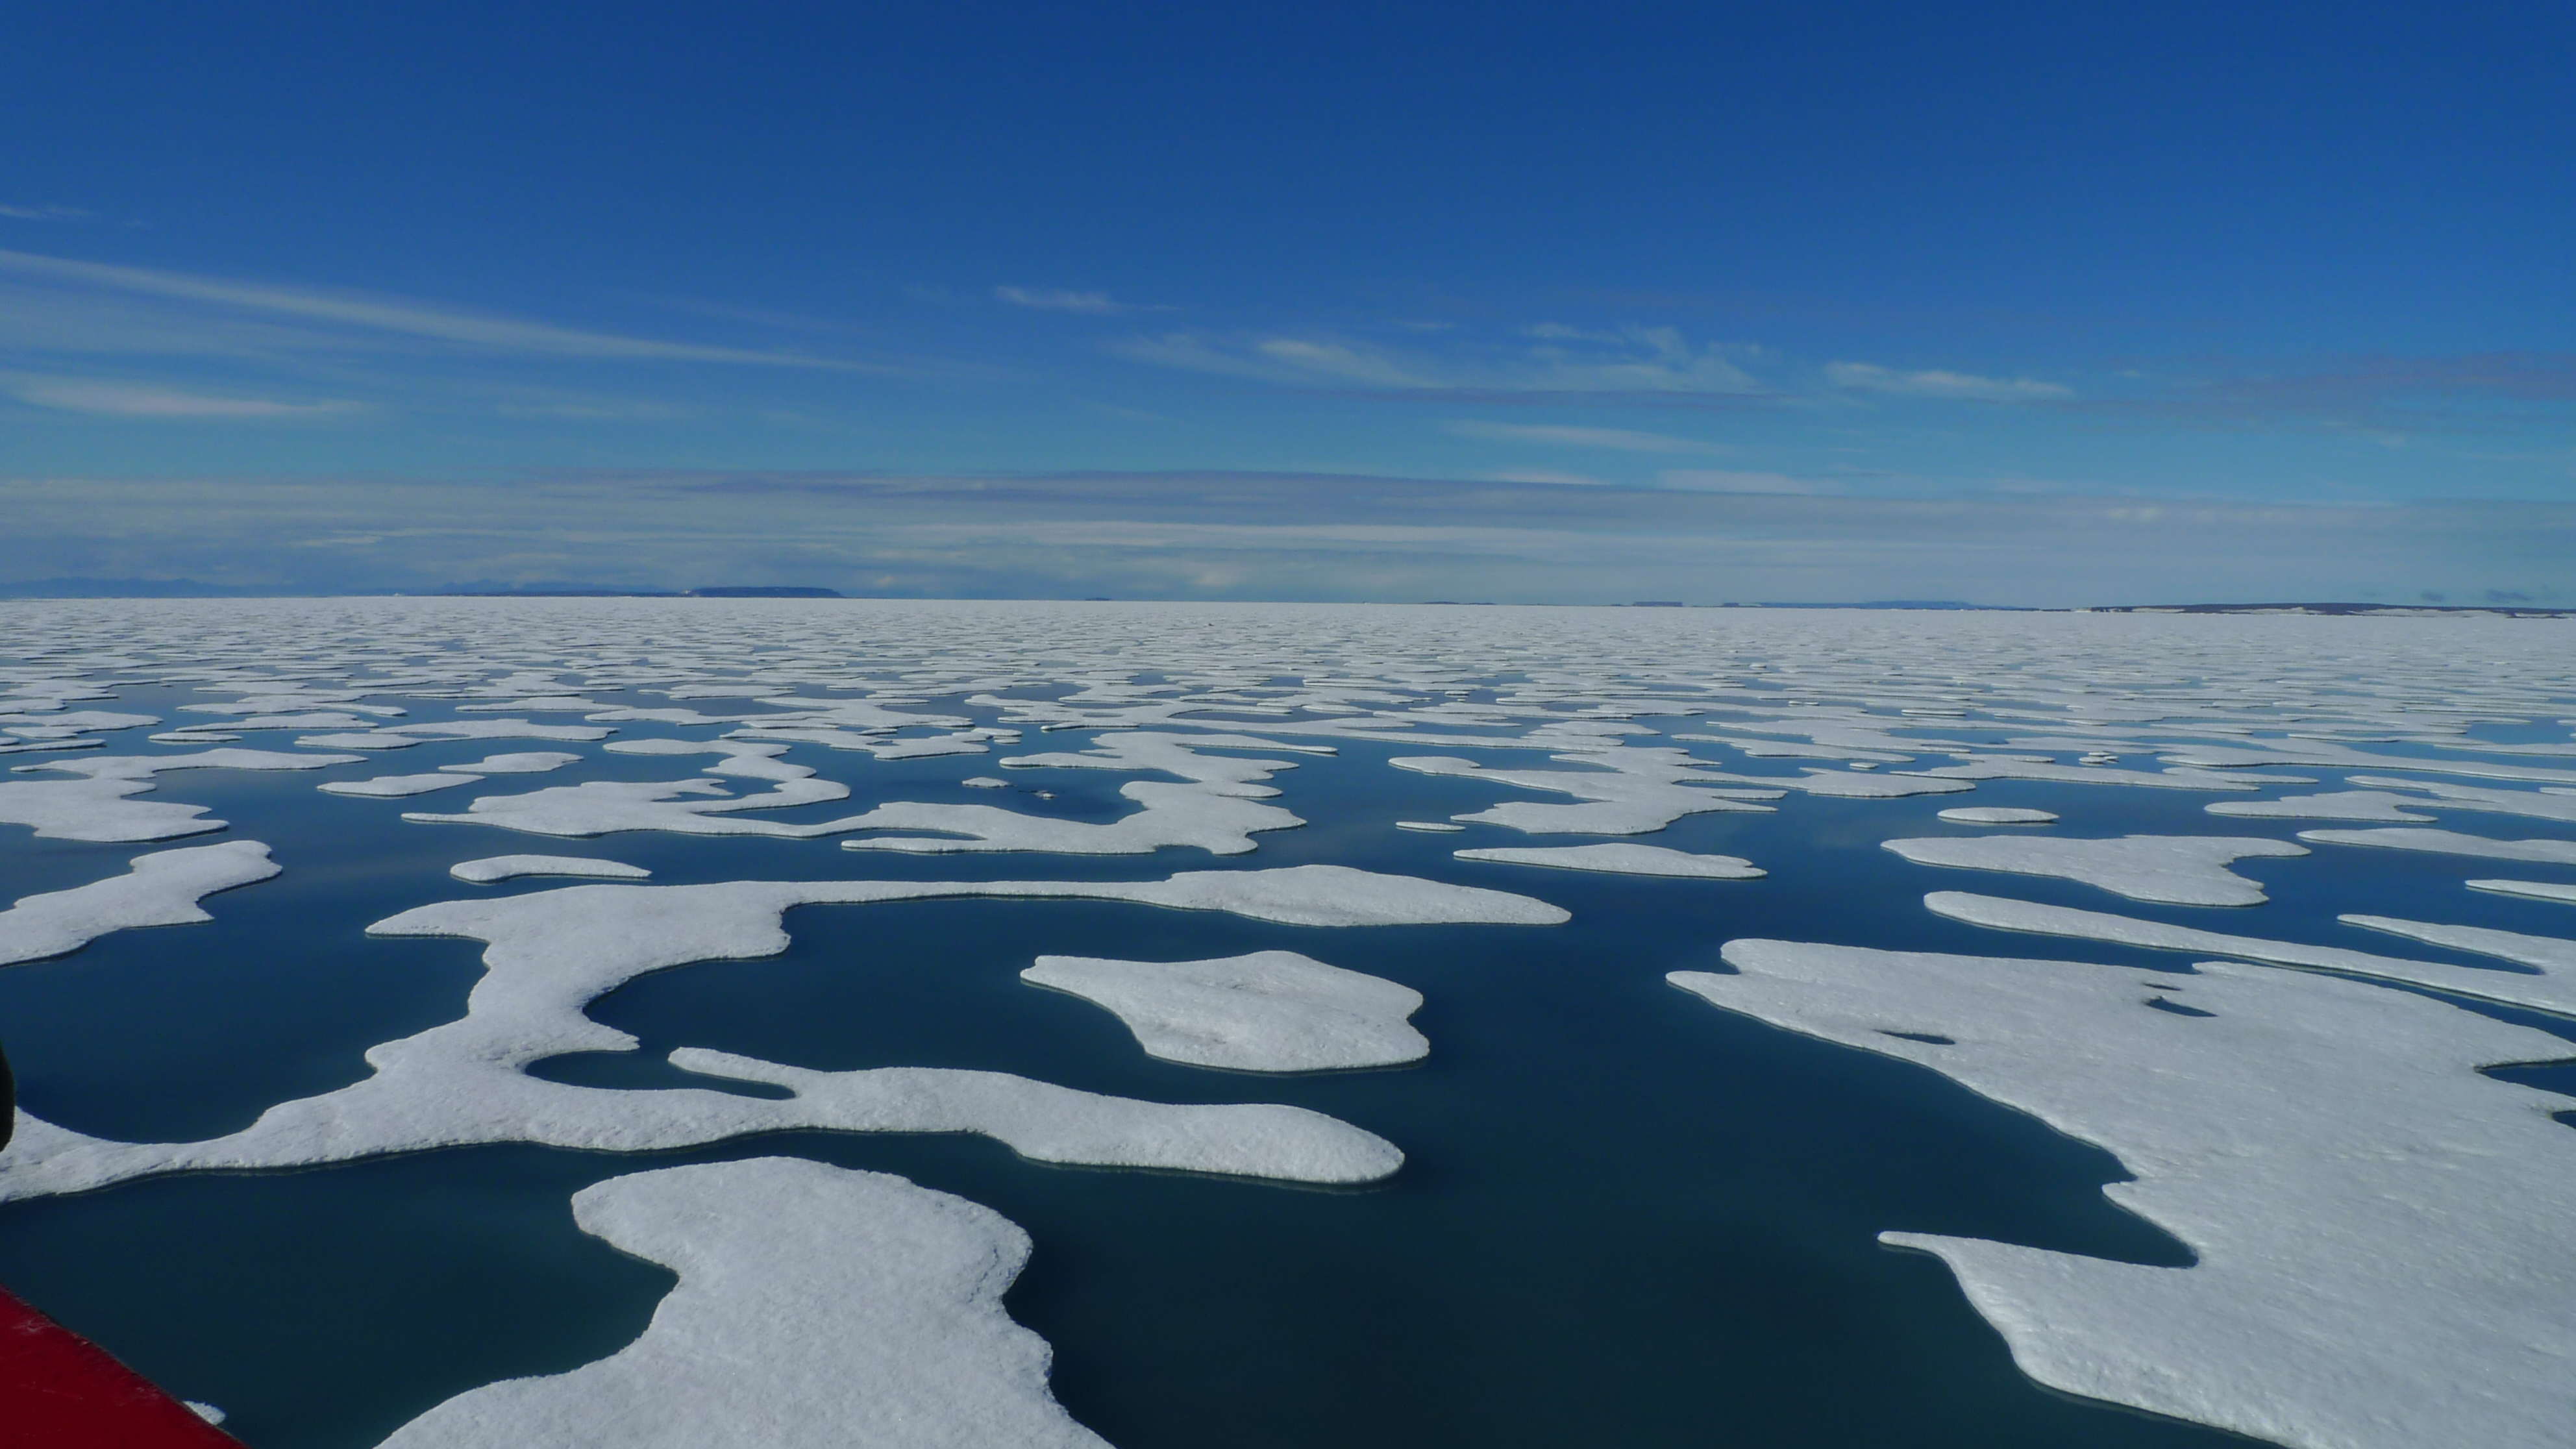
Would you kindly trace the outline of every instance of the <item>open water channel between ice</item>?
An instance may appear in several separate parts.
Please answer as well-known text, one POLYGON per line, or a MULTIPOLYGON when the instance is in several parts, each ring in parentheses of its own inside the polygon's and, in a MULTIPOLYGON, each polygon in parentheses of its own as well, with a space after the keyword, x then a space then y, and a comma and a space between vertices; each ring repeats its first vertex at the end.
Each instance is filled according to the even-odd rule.
MULTIPOLYGON (((0 810, 0 897, 92 893, 0 916, 0 959, 46 930, 88 943, 0 968, 0 1027, 23 1113, 0 1165, 0 1282, 267 1449, 575 1442, 826 1443, 889 1403, 910 1415, 880 1442, 1165 1446, 2058 1446, 2576 1444, 2576 1161, 2569 1066, 2575 1028, 2576 905, 2466 881, 2576 885, 2576 637, 2559 621, 700 601, 315 601, 0 605, 0 810), (1020 978, 1042 956, 1206 963, 1284 951, 1419 992, 1420 1060, 1326 1072, 1229 1072, 1151 1056, 1117 1013, 1020 978), (259 841, 280 873, 202 897, 207 922, 173 923, 98 889, 140 857, 259 841), (2300 839, 2397 820, 2206 809, 2371 789, 2498 856, 2300 839), (1457 858, 1454 851, 1621 843, 1751 863, 1698 878, 1457 858), (367 933, 418 908, 577 892, 551 935, 502 910, 464 936, 367 933), (2264 848, 1976 846, 2009 867, 1916 863, 1886 841, 2236 838, 2264 848), (319 789, 531 752, 575 761, 384 798, 319 789), (513 854, 597 858, 651 871, 640 885, 538 873, 468 884, 450 866, 513 854), (704 945, 650 893, 735 882, 704 945), (2504 933, 2471 952, 2338 920, 2344 914, 2504 933), (2082 934, 1981 924, 2037 905, 2126 920, 2082 934), (711 1385, 733 1384, 764 1418, 673 1419, 711 1385), (199 806, 223 828, 149 838, 142 804, 199 806), (573 786, 692 781, 704 791, 609 806, 573 786), (346 760, 133 766, 220 750, 346 760), (2038 826, 1945 821, 1970 805, 2053 812, 2038 826), (2235 938, 2225 950, 2156 945, 2158 923, 2235 938), (1173 1112, 1247 1102, 1305 1110, 1259 1118, 1173 1112), (788 804, 692 815, 779 788, 788 804)), ((1293 1055, 1363 1010, 1314 972, 1314 999, 1175 985, 1160 1028, 1293 1055)))

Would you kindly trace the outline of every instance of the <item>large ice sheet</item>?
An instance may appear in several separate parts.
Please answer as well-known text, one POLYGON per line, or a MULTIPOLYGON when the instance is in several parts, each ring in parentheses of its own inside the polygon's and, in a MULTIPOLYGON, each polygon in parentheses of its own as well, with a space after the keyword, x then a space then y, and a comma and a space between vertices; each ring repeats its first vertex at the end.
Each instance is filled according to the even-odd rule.
POLYGON ((1738 880, 1760 878, 1768 873, 1740 857, 1686 852, 1664 847, 1619 842, 1563 847, 1497 847, 1461 849, 1453 852, 1455 859, 1660 877, 1738 880))
POLYGON ((2309 1449, 2564 1449, 2570 1428, 2567 1383, 2576 1375, 2576 1223, 2562 1209, 2576 1187, 2576 1139, 2547 1115, 2561 1099, 2479 1075, 2478 1066, 2564 1055, 2564 1041, 2400 991, 2216 962, 2178 981, 2142 981, 2134 968, 1739 939, 1723 951, 1740 974, 1675 973, 1671 980, 1719 1006, 1809 1035, 1920 1064, 2115 1154, 2137 1180, 2107 1185, 2106 1196, 2173 1233, 2198 1256, 2191 1268, 2146 1267, 1985 1240, 1892 1232, 1884 1240, 1939 1255, 2030 1376, 2054 1388, 2309 1449), (2160 1010, 2148 1003, 2170 993, 2199 1015, 2160 1010))
POLYGON ((1420 994, 1395 982, 1326 964, 1295 952, 1274 950, 1212 960, 1155 962, 1045 955, 1021 974, 1023 980, 1083 997, 1119 1016, 1151 1056, 1198 1066, 1261 1072, 1295 1072, 1381 1066, 1416 1060, 1427 1054, 1429 1044, 1406 1020, 1423 1003, 1420 994))
POLYGON ((2221 933, 2124 916, 1959 892, 1938 892, 1925 896, 1925 905, 1936 914, 1984 927, 2117 943, 2152 949, 2216 955, 2428 987, 2464 996, 2576 1017, 2576 976, 2488 970, 2386 957, 2361 951, 2221 933))
POLYGON ((258 841, 236 840, 214 845, 160 851, 134 857, 129 873, 68 890, 27 896, 0 915, 0 966, 66 954, 113 930, 195 923, 213 919, 197 904, 206 895, 274 877, 281 869, 271 861, 268 846, 258 841))
POLYGON ((2073 879, 2137 900, 2186 905, 2251 906, 2267 899, 2260 885, 2225 868, 2234 860, 2252 857, 2305 856, 2306 847, 2261 837, 2130 836, 2104 839, 2014 835, 1927 837, 1884 841, 1883 847, 1917 864, 2010 872, 2073 879))
POLYGON ((500 1381, 446 1400, 395 1432, 383 1449, 897 1449, 1106 1449, 1105 1442, 1073 1421, 1048 1392, 1049 1345, 1008 1317, 1001 1299, 1031 1253, 1027 1234, 988 1208, 892 1176, 776 1157, 678 1167, 612 1178, 574 1196, 573 1215, 584 1231, 680 1275, 642 1336, 618 1353, 565 1374, 500 1381))

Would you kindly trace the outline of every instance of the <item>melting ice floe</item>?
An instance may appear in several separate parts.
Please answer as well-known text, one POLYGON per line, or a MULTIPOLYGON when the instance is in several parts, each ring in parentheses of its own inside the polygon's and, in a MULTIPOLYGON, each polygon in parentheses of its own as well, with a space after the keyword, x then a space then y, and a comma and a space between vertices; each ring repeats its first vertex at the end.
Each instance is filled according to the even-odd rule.
POLYGON ((2418 922, 2364 914, 2344 914, 2338 918, 2344 923, 2414 939, 2424 943, 2497 958, 2545 972, 2565 971, 2576 975, 2576 941, 2475 926, 2418 922))
POLYGON ((1663 847, 1621 842, 1563 847, 1501 847, 1464 849, 1453 852, 1456 859, 1647 876, 1736 880, 1762 878, 1767 873, 1744 858, 1686 852, 1663 847))
POLYGON ((1885 1241, 1939 1255, 2031 1376, 2059 1389, 2311 1449, 2418 1449, 2431 1444, 2531 1449, 2568 1444, 2568 1381, 2576 1372, 2576 1224, 2563 1209, 2576 1187, 2576 1138, 2548 1115, 2560 1099, 2480 1075, 2475 1067, 2563 1056, 2565 1041, 2400 991, 2214 962, 2176 981, 2144 980, 2135 968, 1737 940, 1723 954, 1741 974, 1674 973, 1672 981, 1723 1008, 1810 1035, 1918 1063, 2116 1155, 2137 1180, 2105 1186, 2106 1196, 2173 1233, 2199 1257, 2192 1268, 2147 1267, 1976 1239, 1887 1232, 1885 1241), (2152 1008, 2162 993, 2175 993, 2201 1016, 2152 1008))
POLYGON ((2056 813, 2044 810, 2013 807, 1954 807, 1938 811, 1938 818, 1955 823, 1981 825, 2035 825, 2056 823, 2060 817, 2056 813))
POLYGON ((134 1144, 91 1138, 20 1113, 19 1137, 0 1158, 0 1200, 82 1190, 163 1172, 297 1166, 462 1144, 522 1141, 595 1150, 650 1150, 796 1127, 851 1131, 982 1132, 1040 1160, 1335 1182, 1370 1181, 1396 1170, 1402 1154, 1374 1135, 1305 1109, 1266 1105, 1171 1106, 1089 1094, 995 1073, 924 1068, 817 1072, 690 1048, 671 1056, 684 1071, 788 1087, 795 1096, 781 1101, 709 1089, 605 1090, 547 1082, 520 1069, 550 1055, 633 1049, 634 1039, 583 1015, 586 1003, 645 972, 701 961, 774 955, 789 945, 781 917, 795 905, 983 897, 1081 899, 1217 910, 1294 925, 1553 924, 1569 919, 1563 910, 1521 895, 1314 864, 1275 870, 1195 872, 1147 882, 759 882, 657 887, 595 885, 423 906, 375 924, 371 934, 483 939, 486 974, 469 996, 466 1017, 368 1050, 372 1076, 330 1093, 277 1105, 240 1133, 196 1143, 134 1144))
POLYGON ((223 829, 227 822, 202 818, 207 807, 173 802, 136 800, 129 797, 153 790, 156 776, 170 771, 208 768, 254 770, 306 770, 356 762, 360 756, 297 754, 225 748, 180 755, 95 757, 48 762, 18 769, 74 774, 79 779, 0 782, 0 823, 31 825, 39 837, 113 843, 159 840, 223 829))
POLYGON ((2231 956, 2263 962, 2427 987, 2464 996, 2576 1017, 2576 976, 2489 970, 2386 957, 2360 951, 2233 935, 2123 916, 1959 892, 1938 892, 1925 896, 1925 905, 1936 914, 1984 927, 2118 943, 2150 949, 2231 956))
POLYGON ((237 839, 216 845, 165 850, 135 857, 129 873, 68 890, 28 896, 0 915, 0 966, 73 952, 101 935, 129 928, 196 923, 213 919, 197 904, 206 895, 270 878, 280 873, 264 843, 237 839))
POLYGON ((851 1445, 919 1446, 923 1449, 1107 1449, 1104 1442, 1071 1419, 1048 1392, 1049 1345, 1008 1317, 1001 1299, 1031 1253, 1027 1234, 988 1208, 892 1176, 776 1157, 662 1169, 601 1181, 573 1197, 575 1222, 619 1249, 669 1267, 680 1277, 640 1338, 614 1355, 564 1374, 502 1381, 450 1398, 398 1430, 383 1449, 540 1449, 752 1446, 768 1449, 837 1449, 851 1445))
POLYGON ((2552 883, 2493 879, 2467 880, 2466 885, 2474 889, 2496 893, 2515 895, 2527 898, 2576 904, 2576 885, 2552 883))
POLYGON ((482 777, 472 774, 440 772, 424 774, 385 776, 349 781, 326 781, 317 787, 321 792, 345 796, 377 798, 400 798, 478 783, 482 777))
POLYGON ((2085 883, 2137 900, 2184 905, 2243 906, 2260 904, 2266 899, 2262 886, 2225 868, 2239 858, 2307 855, 2305 846, 2258 837, 2131 836, 2099 840, 2019 835, 1927 837, 1884 841, 1883 847, 1917 864, 1989 870, 2065 878, 2085 883))
POLYGON ((1671 748, 1619 748, 1557 758, 1602 767, 1584 771, 1496 769, 1462 758, 1439 756, 1396 757, 1388 761, 1393 767, 1426 774, 1461 777, 1574 796, 1583 803, 1570 805, 1511 800, 1481 811, 1454 816, 1459 821, 1496 824, 1528 833, 1642 834, 1657 831, 1688 814, 1729 811, 1768 811, 1773 807, 1747 802, 1781 798, 1779 789, 1719 789, 1688 782, 1710 779, 1684 751, 1671 748))
POLYGON ((1274 950, 1215 960, 1154 962, 1042 955, 1021 979, 1085 998, 1117 1015, 1151 1056, 1192 1065, 1248 1071, 1293 1072, 1382 1066, 1416 1060, 1427 1054, 1429 1044, 1406 1020, 1423 1002, 1419 993, 1392 981, 1331 966, 1295 952, 1274 950))
POLYGON ((490 883, 526 876, 560 876, 631 880, 648 879, 652 872, 642 867, 594 858, 531 854, 521 854, 478 859, 459 863, 449 868, 451 877, 473 883, 490 883))
POLYGON ((2501 840, 2436 829, 2393 828, 2364 830, 2300 830, 2299 839, 2322 843, 2400 849, 2522 861, 2576 864, 2576 842, 2549 839, 2501 840))

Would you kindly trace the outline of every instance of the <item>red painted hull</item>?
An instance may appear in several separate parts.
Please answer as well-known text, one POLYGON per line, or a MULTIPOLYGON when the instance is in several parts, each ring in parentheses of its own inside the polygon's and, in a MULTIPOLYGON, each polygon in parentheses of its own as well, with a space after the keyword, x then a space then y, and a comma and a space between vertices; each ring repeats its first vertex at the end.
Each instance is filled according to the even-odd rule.
POLYGON ((191 1410, 87 1340, 62 1327, 5 1291, 0 1289, 0 1449, 242 1449, 240 1442, 203 1421, 191 1410))

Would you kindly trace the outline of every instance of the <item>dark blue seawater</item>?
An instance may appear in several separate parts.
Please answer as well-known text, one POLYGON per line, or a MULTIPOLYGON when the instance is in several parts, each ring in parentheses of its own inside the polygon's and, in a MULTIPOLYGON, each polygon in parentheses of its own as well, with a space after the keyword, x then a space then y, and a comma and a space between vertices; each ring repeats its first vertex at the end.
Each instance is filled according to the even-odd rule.
MULTIPOLYGON (((1985 832, 1936 820, 1948 805, 2029 805, 2061 812, 2067 836, 2146 832, 2291 837, 2308 822, 2215 818, 2206 792, 2004 782, 1897 801, 1784 798, 1777 813, 1686 817, 1652 843, 1748 856, 1771 874, 1752 882, 1671 881, 1460 862, 1450 850, 1533 839, 1486 826, 1446 835, 1394 830, 1529 793, 1388 768, 1388 755, 1438 753, 1555 769, 1535 751, 1356 744, 1278 775, 1282 803, 1310 821, 1243 856, 894 855, 802 842, 636 834, 570 841, 398 817, 581 778, 680 779, 703 763, 514 740, 427 744, 316 773, 171 773, 157 796, 212 806, 227 832, 142 847, 46 841, 0 826, 0 880, 10 898, 102 877, 143 851, 241 837, 271 843, 285 875, 208 900, 215 924, 114 934, 69 957, 0 970, 0 1027, 30 1112, 118 1139, 177 1140, 236 1130, 268 1105, 358 1080, 366 1047, 456 1016, 478 972, 479 942, 365 939, 365 924, 423 902, 562 883, 456 884, 451 862, 512 852, 595 855, 651 867, 659 884, 758 878, 1117 879, 1322 861, 1521 892, 1570 909, 1567 926, 1316 929, 1094 901, 938 901, 797 909, 786 954, 647 975, 594 1005, 643 1051, 552 1060, 539 1075, 607 1086, 707 1085, 662 1060, 686 1044, 828 1069, 907 1064, 983 1068, 1147 1100, 1295 1102, 1381 1133, 1409 1155, 1389 1183, 1349 1191, 1031 1164, 982 1137, 782 1134, 677 1153, 616 1155, 484 1146, 294 1172, 177 1176, 0 1208, 0 1281, 184 1396, 218 1403, 257 1449, 360 1449, 447 1396, 505 1376, 558 1372, 613 1352, 641 1331, 672 1276, 576 1231, 567 1200, 589 1182, 659 1166, 784 1152, 893 1173, 988 1204, 1031 1232, 1037 1250, 1008 1307, 1056 1348, 1055 1392, 1075 1416, 1123 1449, 1584 1445, 2180 1449, 2246 1440, 2047 1393, 2024 1379, 1937 1261, 1880 1247, 1887 1229, 1986 1237, 2148 1264, 2187 1265, 2182 1245, 2101 1197, 2117 1161, 1914 1066, 1771 1029, 1670 988, 1668 970, 1719 970, 1722 943, 1748 936, 2187 968, 2187 956, 1984 931, 1926 913, 1925 891, 1968 889, 2284 939, 2393 949, 2332 917, 2349 910, 2567 935, 2576 909, 2465 890, 2465 876, 2576 881, 2576 869, 2347 848, 2237 863, 2275 902, 2237 910, 2148 906, 2066 881, 1912 866, 1879 846, 1900 835, 1985 832), (1181 959, 1287 947, 1419 988, 1432 1056, 1415 1068, 1283 1077, 1212 1072, 1150 1060, 1106 1011, 1016 979, 1039 953, 1181 959), (557 747, 588 757, 572 769, 395 801, 327 797, 315 784, 557 747)), ((786 757, 853 786, 853 799, 774 817, 828 819, 885 799, 968 800, 1095 821, 1118 815, 1125 772, 1010 770, 1010 792, 962 787, 1006 754, 1082 748, 1086 731, 1034 732, 992 754, 893 762, 799 745, 786 757)), ((2515 839, 2554 833, 2545 821, 2447 814, 2442 827, 2515 839)), ((189 697, 134 690, 109 707, 163 712, 189 697)), ((2408 943, 2392 953, 2492 968, 2499 963, 2408 943)), ((2515 1079, 2566 1091, 2560 1066, 2521 1069, 2515 1079)), ((1695 746, 1745 773, 1797 770, 1695 746)))

